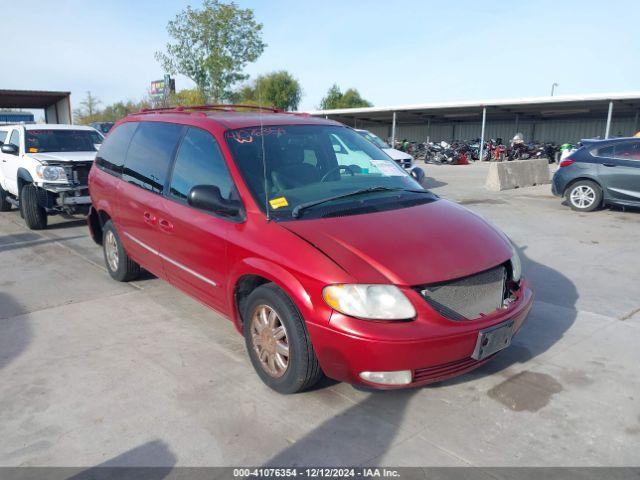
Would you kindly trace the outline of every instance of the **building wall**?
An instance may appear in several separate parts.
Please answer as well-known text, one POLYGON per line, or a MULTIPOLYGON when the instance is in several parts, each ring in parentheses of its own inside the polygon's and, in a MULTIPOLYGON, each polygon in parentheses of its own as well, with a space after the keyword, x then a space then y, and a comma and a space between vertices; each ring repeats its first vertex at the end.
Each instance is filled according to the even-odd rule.
MULTIPOLYGON (((488 119, 485 126, 485 138, 501 138, 506 142, 519 132, 523 134, 526 142, 532 141, 553 142, 557 144, 568 143, 575 143, 585 138, 604 138, 606 123, 606 119, 548 119, 535 121, 527 120, 521 120, 516 131, 515 121, 492 121, 488 119)), ((412 141, 437 141, 468 140, 481 137, 481 122, 457 122, 455 123, 432 123, 428 129, 427 124, 417 125, 396 125, 396 139, 400 140, 405 139, 412 141)), ((634 134, 635 121, 635 117, 617 118, 613 115, 610 136, 630 136, 634 134)), ((367 129, 384 139, 390 138, 391 132, 391 125, 370 125, 358 127, 367 129)))

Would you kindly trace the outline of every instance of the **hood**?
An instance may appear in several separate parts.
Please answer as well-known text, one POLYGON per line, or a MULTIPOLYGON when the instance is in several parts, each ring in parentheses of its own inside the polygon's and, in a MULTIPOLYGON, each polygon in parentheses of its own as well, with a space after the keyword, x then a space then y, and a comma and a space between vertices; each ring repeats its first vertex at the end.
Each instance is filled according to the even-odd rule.
POLYGON ((308 241, 331 258, 360 283, 388 283, 411 286, 446 281, 477 273, 499 265, 511 258, 511 246, 506 236, 494 228, 479 216, 456 204, 443 200, 413 207, 368 214, 341 217, 283 222, 279 224, 308 241))
POLYGON ((26 155, 38 161, 48 163, 71 162, 92 162, 95 158, 97 152, 86 151, 88 152, 58 152, 36 153, 37 154, 30 153, 26 155))
POLYGON ((386 148, 382 150, 394 160, 404 160, 409 159, 413 160, 413 157, 409 154, 393 148, 386 148))

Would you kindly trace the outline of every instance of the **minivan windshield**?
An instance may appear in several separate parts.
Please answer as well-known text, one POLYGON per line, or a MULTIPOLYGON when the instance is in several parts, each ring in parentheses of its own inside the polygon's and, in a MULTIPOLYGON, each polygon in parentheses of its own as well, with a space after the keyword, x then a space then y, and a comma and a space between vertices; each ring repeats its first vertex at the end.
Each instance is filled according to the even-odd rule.
POLYGON ((377 136, 372 133, 368 131, 358 131, 359 134, 363 137, 371 142, 379 148, 383 149, 387 148, 385 149, 391 148, 389 145, 377 136))
POLYGON ((273 218, 285 220, 365 213, 409 206, 430 201, 436 198, 418 183, 382 151, 350 128, 330 125, 279 125, 273 126, 243 128, 226 132, 226 140, 238 168, 258 205, 273 218))
POLYGON ((32 153, 55 152, 73 152, 96 151, 96 144, 102 143, 102 139, 97 132, 89 130, 68 130, 46 129, 26 130, 26 153, 32 153))

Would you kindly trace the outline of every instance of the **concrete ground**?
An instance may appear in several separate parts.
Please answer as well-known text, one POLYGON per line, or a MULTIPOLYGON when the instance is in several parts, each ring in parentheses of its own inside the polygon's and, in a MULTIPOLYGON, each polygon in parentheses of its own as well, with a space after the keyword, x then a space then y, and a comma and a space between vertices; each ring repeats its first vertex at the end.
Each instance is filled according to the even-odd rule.
POLYGON ((549 185, 490 194, 483 187, 486 165, 426 166, 429 186, 440 195, 460 202, 501 227, 521 248, 525 273, 535 283, 536 301, 528 322, 509 349, 483 368, 454 380, 410 391, 376 392, 328 381, 315 391, 284 397, 266 388, 252 370, 241 338, 227 321, 151 275, 131 284, 114 283, 104 270, 101 249, 90 242, 84 222, 52 218, 53 226, 41 233, 27 231, 16 211, 0 214, 0 466, 183 465, 198 466, 233 465, 554 466, 637 466, 640 452, 640 260, 640 213, 609 209, 589 214, 575 213, 550 194, 549 185))

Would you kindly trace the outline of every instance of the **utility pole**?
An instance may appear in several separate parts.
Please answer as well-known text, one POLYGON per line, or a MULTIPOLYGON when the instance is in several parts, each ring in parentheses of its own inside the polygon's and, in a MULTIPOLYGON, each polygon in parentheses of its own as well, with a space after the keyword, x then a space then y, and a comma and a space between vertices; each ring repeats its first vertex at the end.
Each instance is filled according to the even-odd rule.
POLYGON ((555 87, 559 86, 559 84, 554 82, 551 87, 550 97, 551 96, 555 95, 554 94, 555 87))

